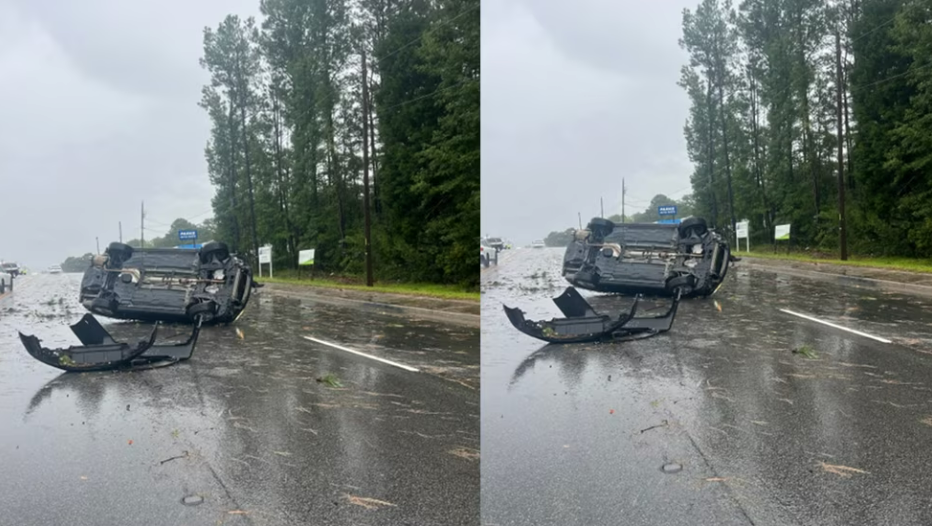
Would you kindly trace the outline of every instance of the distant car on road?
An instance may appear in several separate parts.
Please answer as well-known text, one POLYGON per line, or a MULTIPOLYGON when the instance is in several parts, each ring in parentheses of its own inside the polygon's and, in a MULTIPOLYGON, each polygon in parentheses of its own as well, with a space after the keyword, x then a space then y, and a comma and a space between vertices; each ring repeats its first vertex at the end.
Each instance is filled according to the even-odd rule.
POLYGON ((0 264, 0 270, 9 274, 15 278, 22 272, 18 264, 14 262, 4 262, 0 264))
POLYGON ((3 294, 12 287, 12 280, 13 278, 11 274, 6 272, 0 271, 0 294, 3 294))
POLYGON ((502 238, 498 237, 489 237, 485 239, 489 246, 496 249, 498 251, 503 251, 506 247, 506 243, 502 238))
POLYGON ((541 240, 532 241, 531 248, 545 248, 545 243, 541 240))
POLYGON ((489 244, 487 239, 480 239, 480 264, 487 269, 493 261, 496 266, 498 265, 498 249, 489 244))
POLYGON ((58 274, 62 273, 62 269, 61 266, 57 265, 53 265, 48 267, 47 271, 51 274, 58 274))

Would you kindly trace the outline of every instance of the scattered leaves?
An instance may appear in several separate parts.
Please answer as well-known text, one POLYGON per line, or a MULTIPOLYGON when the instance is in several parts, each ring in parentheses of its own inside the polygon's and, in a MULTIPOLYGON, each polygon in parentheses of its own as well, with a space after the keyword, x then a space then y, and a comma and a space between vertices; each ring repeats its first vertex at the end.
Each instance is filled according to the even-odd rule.
POLYGON ((850 478, 854 473, 863 474, 869 474, 869 472, 860 469, 847 466, 828 464, 823 461, 819 464, 824 471, 835 474, 844 478, 850 478))
POLYGON ((363 507, 367 509, 377 509, 388 506, 395 507, 395 504, 385 501, 372 498, 362 497, 346 494, 346 497, 351 504, 363 507))
POLYGON ((792 351, 795 354, 799 354, 809 359, 817 359, 818 357, 813 348, 807 345, 804 345, 799 348, 792 351))
POLYGON ((339 388, 344 386, 340 381, 337 376, 329 372, 327 375, 317 378, 316 381, 327 385, 330 387, 339 388))

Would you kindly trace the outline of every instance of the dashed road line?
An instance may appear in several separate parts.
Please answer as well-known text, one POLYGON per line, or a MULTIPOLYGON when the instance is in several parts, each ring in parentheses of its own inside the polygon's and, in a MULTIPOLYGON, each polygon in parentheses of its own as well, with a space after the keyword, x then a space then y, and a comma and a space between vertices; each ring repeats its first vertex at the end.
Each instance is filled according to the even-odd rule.
POLYGON ((884 343, 892 343, 892 341, 887 339, 876 336, 832 323, 803 314, 784 309, 778 309, 782 312, 809 320, 815 322, 819 323, 841 330, 849 332, 868 338, 884 343))
POLYGON ((384 363, 412 372, 420 372, 417 368, 391 361, 383 358, 358 351, 330 342, 307 336, 303 336, 305 339, 351 353, 361 356, 384 363))

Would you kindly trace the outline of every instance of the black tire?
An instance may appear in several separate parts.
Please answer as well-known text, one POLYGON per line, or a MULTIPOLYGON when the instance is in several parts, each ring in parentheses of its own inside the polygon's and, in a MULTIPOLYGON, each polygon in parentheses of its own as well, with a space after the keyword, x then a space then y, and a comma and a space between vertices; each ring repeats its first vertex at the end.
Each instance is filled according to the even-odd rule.
POLYGON ((213 314, 216 312, 217 308, 216 304, 211 301, 206 301, 193 304, 187 308, 187 314, 192 317, 205 314, 213 314))
POLYGON ((0 279, 0 295, 4 294, 6 290, 6 285, 4 280, 0 279))
POLYGON ((682 275, 670 279, 667 283, 667 289, 672 292, 680 291, 681 296, 687 296, 693 292, 695 287, 696 281, 694 276, 690 275, 682 275))
POLYGON ((108 246, 107 253, 114 262, 118 264, 127 260, 133 255, 133 247, 123 243, 113 242, 108 246))
POLYGON ((690 233, 694 233, 701 237, 703 235, 708 231, 707 223, 703 218, 691 217, 682 221, 679 225, 679 231, 682 237, 690 237, 690 233))
POLYGON ((199 256, 202 263, 208 263, 214 258, 222 262, 229 258, 230 254, 229 248, 225 243, 219 242, 209 242, 200 248, 199 256))
POLYGON ((482 265, 484 268, 488 268, 490 264, 488 259, 485 255, 481 255, 480 257, 480 261, 482 265))
POLYGON ((616 225, 612 221, 602 218, 594 218, 590 220, 587 228, 598 237, 603 237, 612 232, 616 225))

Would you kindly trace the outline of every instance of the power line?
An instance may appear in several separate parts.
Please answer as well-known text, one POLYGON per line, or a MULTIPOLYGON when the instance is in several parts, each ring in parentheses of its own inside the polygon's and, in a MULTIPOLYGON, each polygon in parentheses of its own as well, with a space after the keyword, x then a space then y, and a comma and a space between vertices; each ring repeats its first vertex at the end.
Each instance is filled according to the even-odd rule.
POLYGON ((897 79, 918 71, 932 67, 932 61, 928 64, 914 68, 912 67, 908 68, 906 71, 874 82, 866 85, 856 86, 849 86, 852 92, 872 87, 888 81, 897 79))
POLYGON ((440 88, 430 93, 417 97, 383 109, 381 111, 388 111, 421 100, 425 99, 440 93, 463 85, 469 82, 474 81, 478 82, 479 78, 471 78, 443 88, 440 88))
POLYGON ((875 32, 881 28, 896 20, 896 15, 888 20, 876 26, 868 32, 862 34, 855 38, 849 42, 852 43, 856 42, 875 32))
POLYGON ((477 3, 477 4, 464 10, 449 20, 444 21, 422 33, 415 39, 407 43, 388 54, 382 57, 378 58, 378 63, 394 55, 416 43, 420 42, 424 36, 458 19, 472 11, 479 8, 481 4, 477 3))

